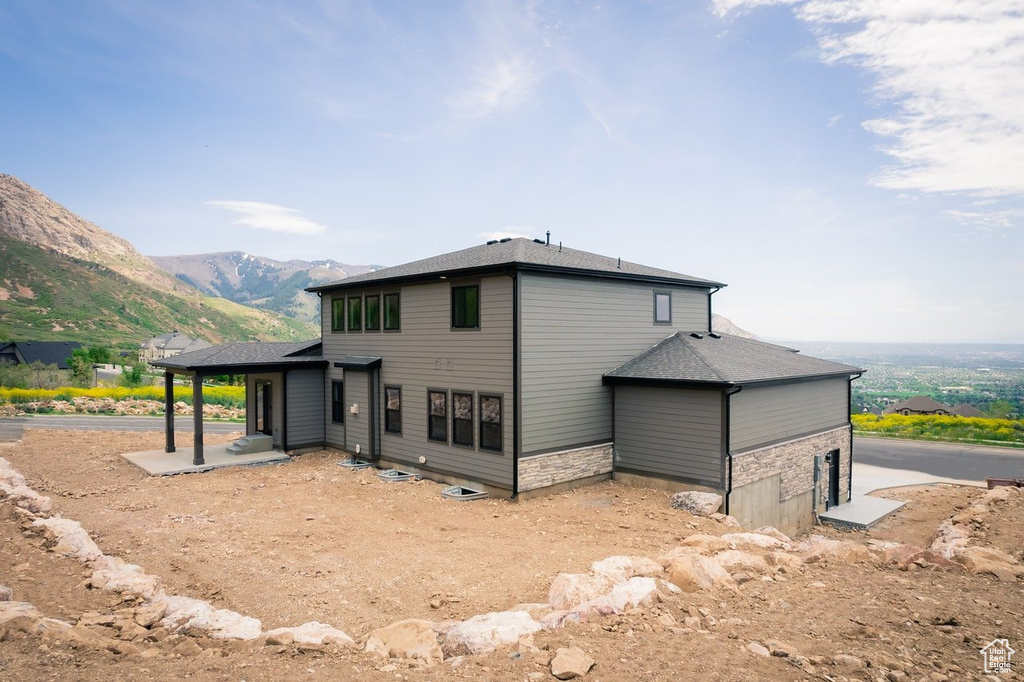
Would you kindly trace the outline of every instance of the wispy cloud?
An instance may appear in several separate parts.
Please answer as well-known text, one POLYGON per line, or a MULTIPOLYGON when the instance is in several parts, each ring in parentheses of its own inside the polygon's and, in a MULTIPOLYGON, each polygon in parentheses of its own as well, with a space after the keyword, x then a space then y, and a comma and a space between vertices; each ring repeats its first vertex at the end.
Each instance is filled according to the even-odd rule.
POLYGON ((323 234, 327 230, 326 226, 305 218, 299 210, 261 202, 220 200, 210 200, 205 204, 230 211, 240 215, 233 224, 240 225, 251 228, 291 234, 310 235, 323 234))
POLYGON ((953 209, 944 212, 961 223, 983 232, 996 232, 1011 228, 1024 217, 1024 209, 984 210, 978 210, 974 211, 953 209))
POLYGON ((891 105, 891 111, 863 123, 867 130, 890 141, 883 149, 896 163, 877 172, 872 182, 884 188, 928 192, 963 192, 983 196, 1024 196, 1024 57, 1024 17, 1019 4, 966 0, 908 0, 901 2, 880 2, 876 0, 713 0, 713 11, 721 17, 766 5, 795 5, 794 12, 816 32, 822 59, 829 63, 848 63, 864 68, 876 77, 875 94, 879 102, 891 105))
POLYGON ((453 108, 475 114, 484 115, 503 108, 512 108, 526 100, 539 78, 537 71, 531 60, 522 55, 502 59, 490 64, 477 68, 473 81, 468 88, 457 93, 448 99, 448 104, 453 108))
POLYGON ((521 237, 532 238, 536 230, 530 226, 505 226, 493 231, 479 233, 480 237, 486 240, 521 237))

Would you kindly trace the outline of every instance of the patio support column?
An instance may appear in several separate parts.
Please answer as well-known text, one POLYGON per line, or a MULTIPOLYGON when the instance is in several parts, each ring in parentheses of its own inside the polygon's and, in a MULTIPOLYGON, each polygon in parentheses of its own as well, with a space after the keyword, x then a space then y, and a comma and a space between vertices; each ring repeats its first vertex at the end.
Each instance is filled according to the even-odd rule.
POLYGON ((173 380, 174 374, 168 371, 164 373, 165 389, 165 452, 170 453, 175 452, 174 429, 173 380))
POLYGON ((203 453, 203 397, 202 393, 203 383, 201 374, 197 373, 193 379, 193 385, 194 439, 193 446, 194 450, 193 461, 193 465, 201 465, 205 464, 203 453))

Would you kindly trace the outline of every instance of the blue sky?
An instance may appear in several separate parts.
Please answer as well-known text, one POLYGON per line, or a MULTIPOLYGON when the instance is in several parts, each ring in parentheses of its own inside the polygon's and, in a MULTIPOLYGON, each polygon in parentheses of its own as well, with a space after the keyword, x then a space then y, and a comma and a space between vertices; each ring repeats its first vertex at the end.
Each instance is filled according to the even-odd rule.
POLYGON ((349 263, 397 264, 511 234, 553 239, 566 245, 729 283, 715 298, 716 310, 762 337, 793 340, 982 342, 1024 342, 1024 4, 949 0, 709 0, 705 2, 206 2, 6 0, 0 11, 0 172, 10 173, 153 256, 235 250, 276 258, 330 258, 349 263))

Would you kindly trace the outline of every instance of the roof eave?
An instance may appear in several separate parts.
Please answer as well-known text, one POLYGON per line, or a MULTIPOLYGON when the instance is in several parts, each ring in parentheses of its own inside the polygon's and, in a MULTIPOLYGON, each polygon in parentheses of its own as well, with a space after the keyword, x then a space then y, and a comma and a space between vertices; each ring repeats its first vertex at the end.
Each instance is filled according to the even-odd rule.
POLYGON ((202 364, 191 364, 185 365, 169 363, 165 361, 150 361, 151 365, 173 372, 180 372, 210 374, 245 374, 259 372, 274 372, 285 371, 297 368, 326 368, 330 363, 323 358, 314 360, 289 362, 270 361, 263 363, 258 362, 236 363, 221 363, 208 365, 202 364))
POLYGON ((650 377, 636 377, 605 375, 602 382, 606 385, 623 385, 715 389, 721 389, 739 386, 765 386, 781 384, 790 384, 831 378, 850 377, 863 372, 863 370, 848 371, 749 380, 727 381, 707 381, 650 377))

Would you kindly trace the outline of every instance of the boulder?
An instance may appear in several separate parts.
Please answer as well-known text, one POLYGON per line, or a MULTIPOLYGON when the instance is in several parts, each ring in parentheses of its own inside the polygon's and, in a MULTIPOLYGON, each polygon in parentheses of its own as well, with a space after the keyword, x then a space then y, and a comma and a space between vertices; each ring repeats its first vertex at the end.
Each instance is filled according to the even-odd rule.
POLYGON ((772 526, 765 526, 757 529, 754 532, 761 535, 768 535, 784 543, 790 543, 793 541, 789 537, 779 531, 779 530, 772 526))
POLYGON ((716 555, 714 558, 724 569, 730 573, 743 572, 761 574, 775 573, 771 566, 760 556, 739 550, 727 550, 716 555))
POLYGON ((738 587, 727 571, 714 559, 696 554, 676 556, 667 568, 669 582, 686 592, 691 592, 721 588, 734 590, 738 587))
POLYGON ((105 555, 95 563, 101 567, 94 570, 89 580, 90 585, 95 588, 125 594, 131 594, 147 600, 153 599, 162 593, 161 585, 159 577, 145 573, 140 566, 127 563, 118 558, 105 555))
POLYGON ((707 517, 717 513, 723 502, 723 497, 715 493, 692 491, 684 491, 673 494, 670 504, 672 508, 689 512, 695 515, 707 517))
POLYGON ((771 654, 768 648, 767 648, 759 642, 755 641, 751 641, 746 647, 750 652, 763 657, 770 657, 771 654))
POLYGON ((13 593, 11 589, 3 585, 0 585, 0 602, 7 602, 11 601, 13 597, 13 593))
POLYGON ((658 563, 646 557, 612 556, 600 561, 593 562, 591 569, 595 575, 607 577, 614 584, 620 583, 637 576, 651 577, 660 575, 663 571, 663 567, 658 563))
POLYGON ((365 644, 365 650, 389 658, 412 659, 422 661, 428 666, 432 666, 443 661, 444 657, 430 621, 414 619, 400 621, 371 632, 365 644))
POLYGON ((558 575, 553 581, 549 591, 549 603, 554 610, 567 610, 605 594, 613 587, 615 581, 606 575, 592 574, 574 574, 564 573, 558 575))
POLYGON ((0 489, 9 495, 12 488, 21 486, 25 486, 27 482, 23 475, 18 472, 9 461, 4 458, 0 457, 0 489))
POLYGON ((824 560, 833 560, 848 563, 859 563, 871 560, 872 556, 870 550, 865 546, 856 542, 835 540, 818 535, 812 535, 799 544, 797 549, 800 553, 805 563, 815 563, 824 560))
POLYGON ((581 649, 573 647, 571 648, 559 648, 551 662, 550 667, 552 675, 560 680, 568 680, 586 675, 595 664, 594 659, 581 649))
POLYGON ((27 486, 22 485, 20 486, 15 486, 8 490, 5 490, 16 505, 34 514, 45 515, 49 514, 52 509, 52 503, 51 498, 41 495, 27 486))
POLYGON ((658 594, 658 582, 655 578, 643 577, 634 577, 623 583, 618 584, 606 594, 581 604, 574 608, 558 621, 561 626, 565 621, 576 622, 587 621, 595 617, 601 617, 621 613, 631 608, 652 603, 658 594))
POLYGON ((442 647, 446 656, 487 653, 501 646, 515 643, 518 639, 541 629, 541 625, 525 612, 519 611, 495 612, 476 616, 460 623, 447 632, 442 647))
POLYGON ((727 542, 732 549, 762 549, 775 550, 779 549, 786 550, 792 549, 790 543, 785 541, 780 540, 770 535, 748 532, 734 533, 725 534, 720 538, 727 542))
POLYGON ((144 628, 149 628, 165 617, 168 605, 167 601, 163 599, 159 599, 154 601, 144 604, 136 609, 134 617, 134 622, 144 628))
POLYGON ((261 624, 259 620, 224 609, 215 609, 207 602, 187 597, 169 596, 167 600, 167 613, 161 622, 173 631, 188 628, 207 631, 211 637, 225 639, 253 640, 261 636, 261 624))
POLYGON ((703 534, 693 534, 683 539, 680 544, 682 547, 699 549, 702 553, 715 553, 726 550, 730 547, 729 542, 718 536, 703 534))
POLYGON ((103 554, 95 543, 78 522, 68 519, 56 518, 36 519, 32 525, 41 529, 48 542, 52 544, 52 550, 65 556, 87 563, 95 562, 101 558, 103 554))
MULTIPOLYGON (((350 636, 343 631, 317 621, 312 621, 293 627, 275 629, 268 632, 266 636, 290 636, 292 642, 300 644, 334 644, 354 647, 355 643, 350 636)), ((237 637, 241 639, 248 639, 243 637, 237 637)))
POLYGON ((995 576, 1004 582, 1015 582, 1018 576, 1024 576, 1024 565, 1020 564, 1011 556, 997 548, 974 546, 960 548, 954 557, 955 561, 961 563, 972 573, 987 573, 995 576))
POLYGON ((969 530, 965 526, 946 520, 941 523, 936 531, 936 535, 929 548, 948 559, 952 559, 955 553, 961 548, 967 545, 969 538, 969 530))
POLYGON ((779 572, 788 573, 795 573, 800 571, 803 566, 804 562, 799 556, 785 552, 776 551, 771 552, 766 555, 767 562, 779 572))
POLYGON ((5 632, 26 632, 41 618, 41 614, 32 604, 25 602, 6 601, 0 603, 0 640, 5 632))

